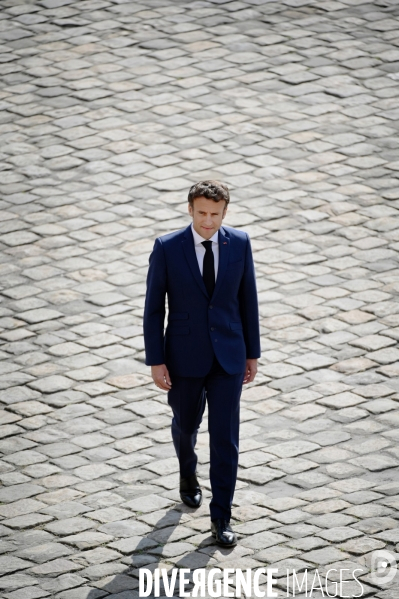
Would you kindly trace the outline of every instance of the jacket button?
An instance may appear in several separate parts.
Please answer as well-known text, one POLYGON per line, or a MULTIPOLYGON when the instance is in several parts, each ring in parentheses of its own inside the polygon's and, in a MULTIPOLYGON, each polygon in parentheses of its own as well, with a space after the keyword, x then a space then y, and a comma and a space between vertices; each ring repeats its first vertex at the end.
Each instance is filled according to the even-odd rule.
POLYGON ((209 309, 213 309, 213 305, 211 305, 210 304, 209 309))
POLYGON ((212 326, 210 330, 213 331, 216 329, 213 327, 212 326))

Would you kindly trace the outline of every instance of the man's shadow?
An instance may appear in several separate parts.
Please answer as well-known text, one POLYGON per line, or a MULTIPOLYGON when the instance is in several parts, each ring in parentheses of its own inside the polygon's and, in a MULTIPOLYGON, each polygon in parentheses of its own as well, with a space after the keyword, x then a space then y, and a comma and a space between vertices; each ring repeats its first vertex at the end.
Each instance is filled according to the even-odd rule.
MULTIPOLYGON (((210 533, 205 535, 190 527, 190 520, 184 517, 196 512, 182 503, 178 503, 167 511, 155 524, 152 530, 144 535, 133 550, 121 559, 115 561, 126 567, 120 573, 112 574, 106 578, 102 578, 103 584, 96 588, 92 588, 84 598, 89 599, 98 599, 110 597, 117 599, 134 599, 139 598, 139 571, 144 568, 153 572, 157 569, 165 569, 168 573, 168 578, 170 582, 170 573, 173 568, 183 568, 190 569, 190 574, 185 577, 191 580, 193 571, 207 567, 217 552, 227 558, 235 548, 221 548, 215 544, 210 533), (194 545, 188 540, 193 537, 199 537, 199 543, 194 545), (186 532, 182 529, 187 525, 186 532), (190 535, 186 534, 192 531, 190 535)), ((173 597, 179 597, 179 576, 177 576, 173 597)), ((161 572, 160 577, 160 597, 165 596, 161 572)), ((88 580, 88 585, 100 582, 101 578, 88 580)), ((148 597, 154 597, 154 585, 152 591, 148 597)), ((84 569, 78 575, 85 577, 84 569)), ((190 586, 185 586, 187 592, 190 586)), ((107 545, 112 548, 113 543, 107 545)))

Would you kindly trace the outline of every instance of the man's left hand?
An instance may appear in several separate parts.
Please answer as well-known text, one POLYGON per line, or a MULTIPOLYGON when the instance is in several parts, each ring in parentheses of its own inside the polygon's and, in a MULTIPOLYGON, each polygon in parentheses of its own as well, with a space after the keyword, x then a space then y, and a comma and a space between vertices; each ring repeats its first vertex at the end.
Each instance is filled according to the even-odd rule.
POLYGON ((246 367, 244 375, 243 384, 245 384, 249 383, 253 381, 256 375, 257 371, 257 359, 247 359, 246 362, 246 367))

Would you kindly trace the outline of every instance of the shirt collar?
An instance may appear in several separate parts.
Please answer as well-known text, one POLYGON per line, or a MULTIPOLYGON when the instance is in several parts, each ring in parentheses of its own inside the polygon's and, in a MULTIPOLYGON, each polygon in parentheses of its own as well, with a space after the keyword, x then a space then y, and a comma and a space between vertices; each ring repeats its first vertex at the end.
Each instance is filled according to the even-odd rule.
MULTIPOLYGON (((191 227, 194 240, 194 244, 197 245, 201 244, 204 241, 206 241, 206 239, 199 235, 195 230, 192 223, 191 223, 191 227)), ((219 231, 217 231, 210 239, 212 242, 218 244, 218 235, 219 231)))

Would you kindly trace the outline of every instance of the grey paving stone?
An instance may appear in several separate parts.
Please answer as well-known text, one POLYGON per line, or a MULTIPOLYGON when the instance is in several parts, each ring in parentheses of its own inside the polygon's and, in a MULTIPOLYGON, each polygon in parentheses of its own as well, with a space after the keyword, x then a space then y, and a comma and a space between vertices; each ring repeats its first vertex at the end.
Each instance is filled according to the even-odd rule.
POLYGON ((295 551, 309 551, 314 549, 318 549, 324 547, 328 545, 328 542, 318 537, 314 537, 308 536, 310 537, 305 537, 301 539, 301 538, 288 541, 287 544, 289 547, 293 547, 295 551))
POLYGON ((348 539, 357 537, 362 536, 362 533, 353 529, 350 527, 334 527, 326 531, 319 533, 321 537, 330 542, 342 542, 348 539))
POLYGON ((374 454, 370 454, 362 458, 356 458, 350 462, 357 466, 367 469, 371 471, 379 471, 397 466, 399 462, 390 456, 374 454))
POLYGON ((328 529, 338 527, 349 525, 356 521, 352 518, 344 514, 336 513, 330 513, 332 514, 327 514, 310 518, 308 521, 310 524, 328 529))
POLYGON ((82 504, 77 501, 63 501, 61 504, 44 508, 41 510, 45 513, 54 516, 58 519, 73 517, 91 510, 92 509, 82 504))
POLYGON ((302 554, 302 555, 306 560, 317 564, 324 565, 331 563, 335 561, 344 559, 350 556, 344 552, 338 550, 333 547, 327 547, 325 548, 319 549, 309 552, 302 554))
POLYGON ((2 574, 6 574, 12 572, 13 572, 30 567, 32 563, 26 560, 21 559, 17 557, 9 556, 2 556, 0 559, 0 567, 2 574))
POLYGON ((69 535, 87 530, 94 527, 93 523, 89 520, 81 517, 76 517, 72 518, 69 518, 50 523, 51 524, 46 525, 46 530, 55 534, 64 535, 69 535))
POLYGON ((282 535, 270 532, 261 532, 254 535, 247 537, 241 544, 245 547, 256 550, 261 548, 265 548, 273 546, 285 541, 287 539, 282 535))
POLYGON ((68 574, 70 573, 61 575, 56 578, 52 579, 44 580, 41 585, 44 590, 48 592, 60 592, 64 590, 73 588, 78 586, 84 583, 85 579, 80 576, 76 574, 68 574))
POLYGON ((320 528, 316 526, 303 523, 298 524, 294 524, 282 526, 278 531, 286 535, 290 538, 299 539, 311 535, 320 531, 320 528))
POLYGON ((240 480, 249 481, 254 484, 261 485, 284 476, 284 473, 276 469, 273 469, 266 466, 255 466, 243 470, 239 470, 238 477, 240 480))
POLYGON ((27 466, 31 464, 35 464, 46 461, 46 458, 40 453, 34 450, 26 450, 24 451, 18 451, 12 454, 5 457, 5 461, 9 462, 15 465, 22 466, 27 466))
POLYGON ((44 393, 53 393, 65 390, 71 387, 73 383, 70 379, 60 375, 54 375, 31 383, 32 387, 37 390, 44 393))
POLYGON ((63 557, 67 555, 71 555, 73 551, 67 547, 59 543, 48 543, 46 544, 40 545, 28 548, 23 550, 19 552, 19 557, 41 564, 51 560, 57 558, 63 557))
POLYGON ((80 549, 84 549, 94 547, 112 541, 112 536, 99 532, 83 532, 75 535, 71 535, 63 538, 63 542, 68 544, 73 545, 80 549))
POLYGON ((397 522, 393 519, 389 517, 380 517, 375 517, 367 518, 353 525, 353 527, 369 535, 374 534, 383 530, 395 529, 397 526, 397 522))
POLYGON ((131 556, 131 554, 137 551, 139 552, 151 549, 158 546, 157 541, 148 538, 144 538, 139 536, 134 536, 132 537, 128 537, 118 541, 115 541, 109 545, 111 547, 124 554, 131 556))
POLYGON ((4 505, 0 506, 1 514, 4 518, 14 518, 23 515, 32 513, 40 510, 45 507, 46 504, 43 503, 34 499, 23 499, 4 505))
POLYGON ((151 531, 151 528, 144 524, 143 523, 129 520, 125 520, 123 521, 118 521, 110 522, 101 526, 99 529, 102 532, 115 537, 119 538, 132 537, 136 535, 142 535, 147 533, 151 531))
POLYGON ((144 513, 151 512, 164 507, 170 506, 174 503, 172 501, 162 497, 155 495, 148 495, 130 501, 124 504, 125 506, 134 511, 142 512, 144 513))
POLYGON ((130 517, 131 513, 129 511, 119 507, 108 507, 100 510, 92 511, 87 514, 91 519, 97 520, 101 522, 108 522, 112 523, 114 521, 118 521, 122 519, 130 517))
POLYGON ((3 576, 1 581, 2 585, 1 588, 7 590, 11 591, 29 586, 30 585, 37 585, 38 583, 37 578, 30 576, 26 574, 11 574, 3 576))
POLYGON ((0 501, 3 503, 14 502, 18 500, 30 497, 36 495, 44 490, 41 486, 28 483, 23 483, 19 485, 14 485, 10 487, 2 489, 0 492, 0 501))
POLYGON ((176 541, 180 541, 181 539, 185 539, 192 536, 192 530, 184 526, 178 526, 176 527, 167 527, 161 530, 150 533, 149 539, 153 540, 161 544, 166 542, 167 539, 169 542, 176 541))
POLYGON ((268 446, 268 451, 273 454, 277 455, 279 457, 287 458, 305 454, 310 452, 318 448, 317 444, 308 441, 302 440, 296 441, 290 441, 285 443, 274 445, 268 446))
POLYGON ((58 558, 40 565, 34 566, 29 570, 33 573, 40 575, 53 574, 61 574, 65 572, 70 572, 81 569, 81 566, 69 560, 62 558, 58 558))
POLYGON ((235 531, 240 534, 251 535, 266 530, 271 527, 270 522, 265 519, 255 520, 243 524, 235 525, 235 531))

